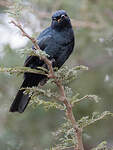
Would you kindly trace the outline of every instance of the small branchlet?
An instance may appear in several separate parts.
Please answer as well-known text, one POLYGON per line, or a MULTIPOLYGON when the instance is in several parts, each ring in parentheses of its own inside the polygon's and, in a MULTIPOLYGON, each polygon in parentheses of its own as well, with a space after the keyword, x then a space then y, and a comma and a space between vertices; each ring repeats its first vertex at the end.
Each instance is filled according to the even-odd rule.
POLYGON ((90 100, 95 102, 98 103, 100 99, 97 95, 86 95, 83 97, 82 98, 78 98, 79 94, 76 95, 74 95, 71 99, 71 103, 73 107, 74 105, 85 100, 90 100))
MULTIPOLYGON (((30 93, 34 93, 34 95, 32 94, 32 96, 45 96, 46 98, 51 98, 51 99, 54 98, 57 99, 58 98, 58 93, 53 92, 51 89, 47 89, 46 91, 45 89, 39 88, 38 87, 32 87, 32 88, 27 87, 27 88, 24 88, 25 89, 25 94, 30 94, 30 93)), ((33 97, 32 97, 33 100, 33 97)), ((22 89, 23 89, 23 88, 22 89)), ((31 96, 31 95, 30 95, 31 96)))
POLYGON ((113 113, 112 113, 108 111, 104 111, 104 112, 100 114, 99 112, 93 112, 92 116, 90 119, 89 116, 82 117, 78 122, 78 123, 80 127, 80 128, 84 128, 90 125, 95 123, 96 122, 100 120, 105 119, 106 116, 113 116, 113 113))
POLYGON ((22 74, 26 72, 38 74, 41 74, 46 75, 45 70, 42 70, 44 69, 40 67, 40 69, 32 69, 28 67, 22 67, 8 68, 0 67, 0 72, 4 72, 3 73, 5 72, 10 74, 14 74, 14 73, 18 74, 22 74))
POLYGON ((68 84, 68 83, 73 81, 73 80, 77 79, 77 78, 80 73, 81 72, 89 69, 88 68, 88 67, 80 65, 81 66, 76 66, 72 68, 71 69, 66 66, 62 67, 61 69, 56 72, 55 71, 55 75, 56 75, 58 79, 62 81, 62 84, 68 84))
POLYGON ((16 52, 20 54, 21 57, 26 56, 26 55, 29 56, 32 54, 33 50, 32 48, 22 48, 24 49, 20 49, 16 51, 16 52))
POLYGON ((65 108, 63 105, 56 102, 50 101, 46 101, 42 99, 43 100, 39 99, 38 98, 37 96, 33 96, 33 102, 31 99, 30 104, 33 108, 37 108, 35 107, 42 105, 40 106, 44 106, 43 107, 46 111, 50 109, 57 109, 64 110, 65 108))
MULTIPOLYGON (((22 55, 34 56, 38 56, 36 57, 40 58, 43 56, 50 58, 49 57, 49 56, 46 52, 39 49, 37 51, 31 48, 26 48, 18 50, 18 54, 19 53, 22 55)), ((37 42, 38 42, 38 41, 37 40, 37 42)))

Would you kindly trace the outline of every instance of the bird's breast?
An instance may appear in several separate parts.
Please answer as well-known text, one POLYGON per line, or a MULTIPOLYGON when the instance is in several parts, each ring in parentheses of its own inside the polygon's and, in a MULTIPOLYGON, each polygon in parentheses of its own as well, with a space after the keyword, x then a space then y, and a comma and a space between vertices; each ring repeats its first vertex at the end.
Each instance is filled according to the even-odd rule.
POLYGON ((53 31, 53 37, 55 41, 58 45, 65 46, 71 43, 74 39, 74 35, 73 30, 69 28, 70 29, 67 29, 63 31, 59 32, 57 31, 53 31))

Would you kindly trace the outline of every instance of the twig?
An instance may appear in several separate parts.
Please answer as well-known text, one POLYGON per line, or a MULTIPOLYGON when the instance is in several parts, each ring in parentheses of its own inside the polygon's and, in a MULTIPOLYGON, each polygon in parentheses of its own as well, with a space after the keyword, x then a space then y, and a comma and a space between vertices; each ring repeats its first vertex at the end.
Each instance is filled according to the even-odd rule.
MULTIPOLYGON (((63 86, 61 81, 57 79, 57 78, 54 73, 52 65, 52 62, 45 56, 41 56, 41 59, 47 64, 49 71, 48 77, 51 78, 55 79, 54 80, 54 81, 59 89, 61 97, 60 95, 60 101, 62 101, 66 107, 66 114, 68 118, 71 122, 75 133, 75 137, 77 138, 77 144, 74 149, 75 150, 84 150, 82 140, 82 129, 78 127, 78 125, 74 117, 72 109, 72 106, 68 100, 67 100, 64 89, 64 86, 63 86)), ((41 50, 38 45, 36 40, 28 35, 24 30, 20 24, 15 22, 16 21, 11 21, 12 25, 13 24, 21 30, 23 36, 24 36, 31 40, 34 45, 36 50, 41 50)))

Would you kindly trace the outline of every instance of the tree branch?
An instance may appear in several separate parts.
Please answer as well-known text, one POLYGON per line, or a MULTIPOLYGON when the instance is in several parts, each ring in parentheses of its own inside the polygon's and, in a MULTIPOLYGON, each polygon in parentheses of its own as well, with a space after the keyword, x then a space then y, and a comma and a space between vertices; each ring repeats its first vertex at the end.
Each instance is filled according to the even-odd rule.
MULTIPOLYGON (((75 136, 77 139, 77 144, 74 149, 75 150, 84 150, 82 140, 82 129, 78 127, 78 125, 74 117, 73 111, 72 110, 72 106, 68 100, 67 99, 65 93, 64 86, 63 86, 61 81, 57 79, 57 78, 54 73, 52 65, 52 62, 45 56, 41 56, 41 59, 47 64, 49 71, 48 77, 54 79, 54 81, 56 84, 59 90, 60 94, 60 100, 66 107, 66 115, 67 117, 71 122, 74 130, 75 136)), ((11 21, 12 25, 13 24, 21 30, 23 36, 24 36, 31 40, 31 41, 34 45, 36 50, 41 50, 37 43, 37 40, 29 36, 24 30, 20 24, 15 22, 16 21, 11 21)))
MULTIPOLYGON (((33 43, 36 50, 41 50, 37 43, 37 40, 34 38, 28 35, 24 30, 21 25, 22 24, 16 23, 16 22, 12 20, 13 21, 9 22, 13 24, 21 30, 23 36, 24 36, 31 40, 32 44, 33 43)), ((51 78, 49 77, 54 78, 54 73, 52 65, 52 63, 47 57, 43 56, 41 56, 41 59, 47 64, 49 69, 49 73, 48 77, 51 78)))

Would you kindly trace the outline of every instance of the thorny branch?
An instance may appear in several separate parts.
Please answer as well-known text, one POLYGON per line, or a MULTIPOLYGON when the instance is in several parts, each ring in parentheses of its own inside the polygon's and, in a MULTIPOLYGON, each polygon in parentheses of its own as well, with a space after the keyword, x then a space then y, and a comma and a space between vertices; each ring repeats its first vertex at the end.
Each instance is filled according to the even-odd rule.
MULTIPOLYGON (((54 79, 54 81, 59 89, 60 93, 60 101, 63 102, 66 107, 66 114, 67 118, 71 121, 75 134, 75 136, 77 139, 77 144, 74 149, 75 150, 84 150, 83 146, 82 137, 82 129, 78 127, 78 125, 73 114, 72 107, 72 106, 68 100, 67 99, 65 93, 64 86, 63 86, 61 81, 57 79, 57 78, 54 73, 52 65, 52 62, 45 56, 41 56, 41 59, 47 64, 49 71, 48 77, 54 79)), ((21 30, 23 36, 24 36, 31 40, 34 45, 36 50, 42 50, 39 47, 35 38, 33 38, 26 33, 22 27, 21 24, 17 23, 16 22, 12 20, 11 23, 13 24, 21 30)))

